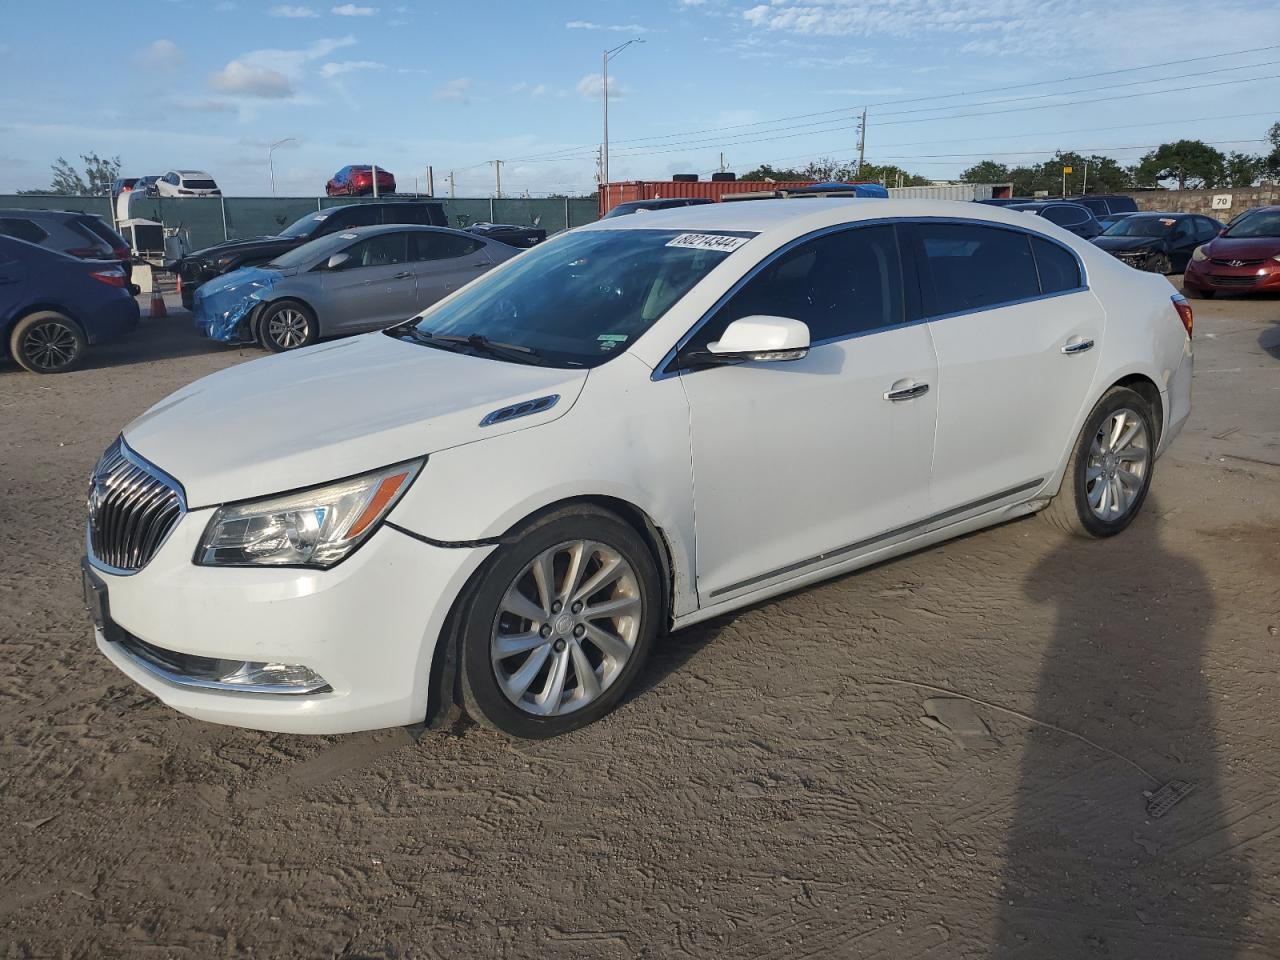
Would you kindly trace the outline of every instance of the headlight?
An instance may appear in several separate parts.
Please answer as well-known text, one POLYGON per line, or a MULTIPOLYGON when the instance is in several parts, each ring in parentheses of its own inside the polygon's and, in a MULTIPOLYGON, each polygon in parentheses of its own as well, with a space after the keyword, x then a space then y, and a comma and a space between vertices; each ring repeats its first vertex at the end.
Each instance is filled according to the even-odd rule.
POLYGON ((196 564, 238 566, 304 566, 325 569, 331 567, 353 552, 373 531, 407 489, 426 461, 414 460, 304 491, 220 507, 209 521, 195 557, 196 564))
POLYGON ((1196 262, 1202 262, 1206 260, 1207 256, 1204 252, 1203 246, 1198 246, 1193 251, 1191 259, 1196 262))

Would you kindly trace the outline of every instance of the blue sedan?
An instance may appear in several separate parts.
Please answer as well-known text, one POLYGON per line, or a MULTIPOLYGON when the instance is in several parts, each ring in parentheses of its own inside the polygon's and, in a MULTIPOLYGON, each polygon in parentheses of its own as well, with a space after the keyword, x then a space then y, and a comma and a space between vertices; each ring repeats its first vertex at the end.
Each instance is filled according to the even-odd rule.
POLYGON ((0 339, 0 350, 5 350, 19 365, 34 373, 58 373, 73 370, 83 359, 89 346, 126 333, 137 327, 140 313, 124 271, 117 261, 84 260, 0 234, 0 339))

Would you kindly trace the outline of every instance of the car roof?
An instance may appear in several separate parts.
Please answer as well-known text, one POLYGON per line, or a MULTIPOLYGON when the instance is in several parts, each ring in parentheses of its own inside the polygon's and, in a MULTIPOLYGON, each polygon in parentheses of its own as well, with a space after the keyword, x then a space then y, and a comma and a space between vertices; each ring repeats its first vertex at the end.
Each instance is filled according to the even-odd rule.
POLYGON ((875 219, 937 217, 1012 225, 1025 229, 1036 229, 1020 212, 1011 212, 1005 207, 949 200, 845 197, 841 198, 785 198, 686 206, 648 212, 642 217, 621 217, 598 220, 576 229, 584 230, 677 229, 687 231, 747 231, 755 233, 811 228, 875 219))
POLYGON ((44 218, 58 219, 65 218, 97 217, 97 214, 91 214, 81 211, 75 211, 55 209, 7 208, 0 210, 0 217, 33 219, 44 218))
POLYGON ((212 176, 207 172, 199 170, 182 169, 180 170, 173 171, 184 177, 203 177, 212 179, 212 176))
POLYGON ((341 229, 316 240, 322 240, 332 237, 341 237, 348 234, 354 234, 362 238, 386 233, 407 231, 426 232, 441 232, 459 235, 472 239, 484 239, 484 237, 461 230, 450 227, 420 224, 380 224, 361 226, 341 229))

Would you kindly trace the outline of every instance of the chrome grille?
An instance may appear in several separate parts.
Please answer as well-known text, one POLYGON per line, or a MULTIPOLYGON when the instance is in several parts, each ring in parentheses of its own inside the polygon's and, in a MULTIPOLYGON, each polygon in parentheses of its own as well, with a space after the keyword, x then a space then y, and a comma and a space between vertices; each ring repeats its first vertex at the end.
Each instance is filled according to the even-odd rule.
POLYGON ((121 439, 117 439, 99 460, 91 478, 88 502, 90 547, 93 558, 103 565, 121 572, 137 572, 149 562, 186 510, 179 486, 160 471, 128 450, 121 439))

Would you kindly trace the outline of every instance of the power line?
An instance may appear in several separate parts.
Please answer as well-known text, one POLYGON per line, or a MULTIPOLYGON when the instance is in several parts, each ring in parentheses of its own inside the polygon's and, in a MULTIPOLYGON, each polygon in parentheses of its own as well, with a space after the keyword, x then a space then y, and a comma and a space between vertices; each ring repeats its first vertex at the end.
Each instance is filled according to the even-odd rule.
MULTIPOLYGON (((1185 64, 1280 49, 1280 44, 1271 45, 1191 58, 1183 58, 1122 69, 1036 81, 944 94, 937 94, 908 98, 900 98, 865 104, 866 107, 888 106, 958 98, 1065 82, 1093 79, 1167 66, 1185 64)), ((639 143, 763 126, 860 110, 863 105, 843 107, 758 121, 653 136, 615 140, 614 143, 639 143)), ((594 145, 579 145, 513 159, 524 161, 588 148, 594 145)), ((1151 82, 1160 82, 1155 78, 1151 82)))

